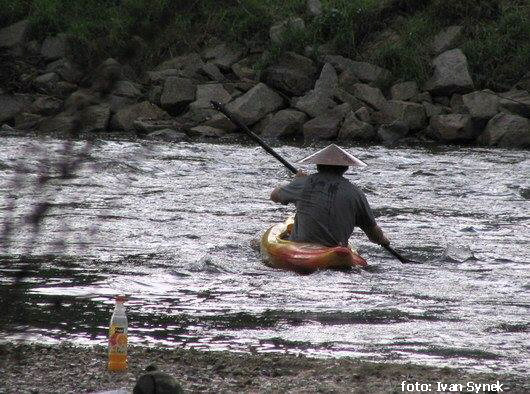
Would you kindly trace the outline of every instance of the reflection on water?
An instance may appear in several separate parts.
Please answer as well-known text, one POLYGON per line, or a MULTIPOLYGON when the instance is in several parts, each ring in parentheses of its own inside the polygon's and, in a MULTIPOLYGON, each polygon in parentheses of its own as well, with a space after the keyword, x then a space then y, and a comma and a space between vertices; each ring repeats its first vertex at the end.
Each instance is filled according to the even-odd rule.
MULTIPOLYGON (((1 316, 6 337, 48 341, 68 340, 79 343, 105 343, 114 294, 127 293, 131 341, 136 344, 244 351, 302 353, 314 356, 357 356, 366 359, 411 362, 526 374, 527 340, 530 329, 528 292, 530 285, 528 270, 530 244, 528 199, 530 163, 527 152, 478 149, 449 149, 435 154, 425 149, 389 149, 381 147, 352 147, 354 153, 370 165, 364 170, 346 175, 365 190, 381 224, 397 249, 424 264, 403 265, 356 232, 353 240, 372 267, 367 271, 325 272, 302 276, 265 267, 250 243, 271 224, 282 220, 293 210, 268 201, 270 189, 287 179, 287 173, 260 148, 237 145, 100 142, 96 143, 78 177, 51 182, 52 204, 39 236, 31 243, 32 257, 21 257, 30 236, 27 226, 19 222, 9 253, 0 256, 0 289, 3 300, 12 300, 8 313, 1 316), (27 273, 21 285, 28 292, 19 299, 11 286, 22 268, 27 273)), ((20 138, 5 138, 0 149, 0 191, 9 194, 17 160, 24 157, 25 182, 18 194, 15 218, 22 218, 35 198, 34 182, 39 170, 39 155, 21 155, 21 146, 30 141, 20 138)), ((311 152, 315 148, 282 147, 278 150, 293 162, 311 152)), ((49 140, 40 144, 49 152, 60 152, 61 142, 49 140)), ((1 217, 4 222, 7 203, 3 202, 1 217)))

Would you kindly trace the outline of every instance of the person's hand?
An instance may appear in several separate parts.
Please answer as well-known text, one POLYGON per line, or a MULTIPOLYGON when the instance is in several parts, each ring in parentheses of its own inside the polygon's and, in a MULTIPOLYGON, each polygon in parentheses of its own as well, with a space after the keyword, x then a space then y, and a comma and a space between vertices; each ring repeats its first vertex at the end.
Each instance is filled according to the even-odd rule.
POLYGON ((293 176, 298 177, 302 177, 307 176, 307 173, 304 171, 299 169, 295 175, 293 176))

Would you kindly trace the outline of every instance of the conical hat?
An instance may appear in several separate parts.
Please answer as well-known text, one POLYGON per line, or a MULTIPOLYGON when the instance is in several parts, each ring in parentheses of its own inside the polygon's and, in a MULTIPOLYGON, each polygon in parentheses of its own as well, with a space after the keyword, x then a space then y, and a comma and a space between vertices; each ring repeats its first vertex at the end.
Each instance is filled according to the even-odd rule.
POLYGON ((317 164, 332 165, 341 166, 364 167, 367 165, 357 158, 347 152, 335 144, 332 144, 299 161, 298 163, 303 164, 317 164))

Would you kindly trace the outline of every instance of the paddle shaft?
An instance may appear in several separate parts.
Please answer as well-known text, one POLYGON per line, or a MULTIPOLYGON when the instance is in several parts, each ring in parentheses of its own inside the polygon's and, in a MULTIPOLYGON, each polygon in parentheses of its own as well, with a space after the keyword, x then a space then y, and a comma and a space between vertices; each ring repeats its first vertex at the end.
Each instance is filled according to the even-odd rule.
POLYGON ((215 109, 224 114, 227 118, 244 131, 253 139, 263 148, 270 154, 278 160, 294 174, 298 172, 296 168, 287 161, 281 156, 258 136, 254 133, 243 123, 234 115, 229 112, 224 106, 224 105, 218 102, 211 101, 211 103, 215 109))
MULTIPOLYGON (((268 145, 258 136, 254 133, 243 123, 234 115, 227 110, 224 105, 220 103, 215 101, 211 101, 212 106, 220 112, 224 114, 227 118, 244 131, 253 139, 263 148, 270 154, 274 157, 279 161, 293 173, 297 173, 297 169, 286 160, 273 149, 268 145)), ((381 245, 391 254, 399 260, 402 264, 411 263, 417 263, 407 259, 402 256, 396 251, 388 245, 381 245)))

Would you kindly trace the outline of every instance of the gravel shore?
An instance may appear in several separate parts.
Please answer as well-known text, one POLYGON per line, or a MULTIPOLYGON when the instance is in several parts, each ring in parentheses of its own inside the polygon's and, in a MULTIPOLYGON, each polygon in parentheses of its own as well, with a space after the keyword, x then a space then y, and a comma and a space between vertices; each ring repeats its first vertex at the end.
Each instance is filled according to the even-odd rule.
POLYGON ((530 386, 526 378, 500 374, 476 374, 449 368, 436 368, 407 364, 373 363, 346 358, 334 359, 317 359, 287 355, 269 354, 246 354, 227 352, 205 352, 193 350, 129 347, 129 371, 121 373, 111 373, 106 370, 106 348, 101 346, 87 347, 77 347, 66 344, 55 346, 28 344, 0 344, 0 393, 82 393, 124 388, 132 392, 136 380, 148 365, 156 365, 159 370, 175 377, 186 391, 201 392, 317 392, 358 393, 402 393, 403 380, 409 385, 405 388, 421 388, 415 383, 429 385, 430 392, 440 392, 441 385, 462 384, 463 392, 469 392, 470 382, 476 385, 491 385, 499 381, 503 392, 520 393, 530 392, 530 386))

